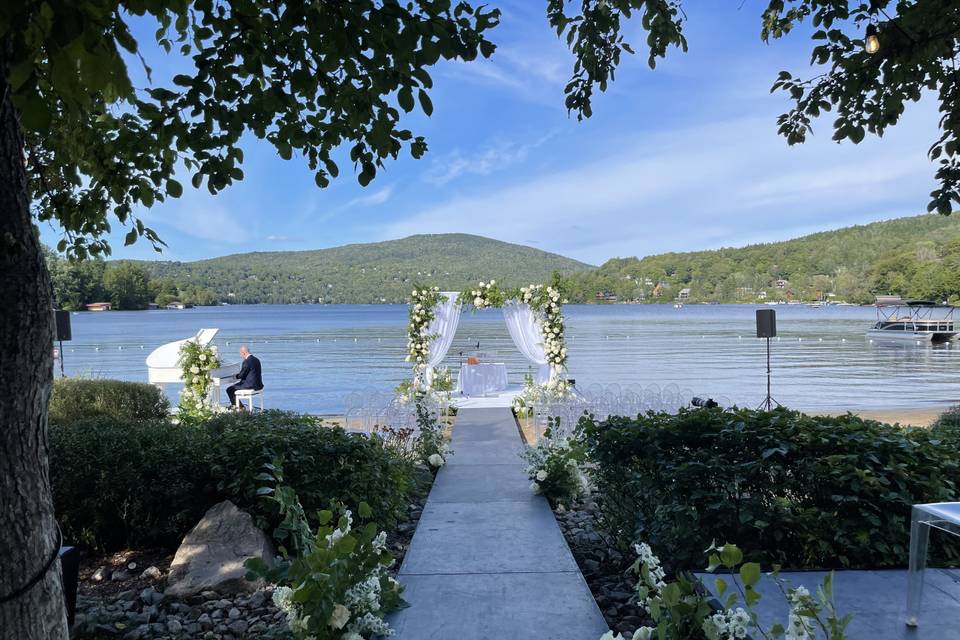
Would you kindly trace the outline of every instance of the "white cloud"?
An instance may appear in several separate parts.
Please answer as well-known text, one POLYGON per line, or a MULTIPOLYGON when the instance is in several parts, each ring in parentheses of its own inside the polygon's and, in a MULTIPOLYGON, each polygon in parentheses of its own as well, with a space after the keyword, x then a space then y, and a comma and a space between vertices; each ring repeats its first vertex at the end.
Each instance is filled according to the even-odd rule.
POLYGON ((597 263, 616 255, 639 255, 744 244, 748 242, 788 238, 798 229, 838 227, 871 219, 922 212, 934 169, 925 159, 925 148, 936 120, 915 117, 904 121, 881 140, 869 139, 857 146, 816 139, 797 147, 789 147, 777 135, 769 118, 748 118, 712 123, 631 140, 618 136, 591 143, 595 150, 605 145, 618 151, 599 161, 571 162, 567 168, 504 183, 498 189, 469 192, 424 208, 383 230, 383 237, 398 237, 414 233, 469 232, 517 242, 539 237, 541 247, 597 263))
POLYGON ((266 241, 277 242, 284 242, 290 240, 289 236, 283 235, 274 235, 273 234, 266 236, 266 241))
POLYGON ((487 145, 473 153, 466 153, 456 150, 434 159, 422 178, 433 185, 444 185, 464 175, 477 175, 484 176, 522 162, 527 159, 531 151, 542 145, 554 135, 549 134, 533 142, 525 143, 503 140, 487 145))
POLYGON ((366 195, 360 196, 349 201, 344 207, 347 208, 357 206, 374 206, 383 204, 389 200, 393 192, 393 184, 366 195))

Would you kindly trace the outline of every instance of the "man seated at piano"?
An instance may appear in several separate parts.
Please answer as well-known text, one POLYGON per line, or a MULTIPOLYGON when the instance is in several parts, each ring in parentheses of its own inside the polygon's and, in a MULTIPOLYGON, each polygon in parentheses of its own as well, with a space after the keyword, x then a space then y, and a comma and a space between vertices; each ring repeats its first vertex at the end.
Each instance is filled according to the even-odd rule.
MULTIPOLYGON (((242 345, 239 351, 243 361, 240 371, 236 376, 239 382, 228 387, 226 391, 231 405, 236 405, 235 395, 237 391, 245 389, 260 390, 264 388, 261 373, 261 364, 258 358, 251 354, 247 345, 242 345)), ((239 407, 243 408, 242 402, 239 407)))

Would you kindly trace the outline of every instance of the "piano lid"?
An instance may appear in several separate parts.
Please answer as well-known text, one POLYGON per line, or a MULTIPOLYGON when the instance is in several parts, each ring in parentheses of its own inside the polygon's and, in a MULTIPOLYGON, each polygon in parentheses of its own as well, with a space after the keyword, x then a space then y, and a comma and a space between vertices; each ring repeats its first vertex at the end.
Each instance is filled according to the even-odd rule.
POLYGON ((152 383, 175 383, 183 380, 179 362, 181 345, 188 341, 194 341, 204 346, 210 343, 218 332, 218 328, 204 328, 190 338, 167 343, 157 348, 148 355, 145 362, 148 369, 148 381, 152 383))

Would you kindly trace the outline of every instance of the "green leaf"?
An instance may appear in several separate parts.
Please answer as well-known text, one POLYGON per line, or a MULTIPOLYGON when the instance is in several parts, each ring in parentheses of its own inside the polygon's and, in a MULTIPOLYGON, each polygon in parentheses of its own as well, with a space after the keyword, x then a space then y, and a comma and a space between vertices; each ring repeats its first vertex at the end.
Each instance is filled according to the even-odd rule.
POLYGON ((759 582, 761 574, 761 569, 759 563, 749 562, 741 566, 739 571, 741 579, 745 586, 753 587, 759 582))
POLYGON ((433 106, 431 101, 427 93, 423 89, 419 89, 418 95, 421 107, 425 114, 428 116, 432 115, 433 111, 433 106))
POLYGON ((182 196, 183 192, 183 187, 177 180, 173 179, 169 179, 166 183, 166 190, 167 194, 174 198, 178 198, 182 196))
POLYGON ((735 544, 726 543, 721 550, 720 558, 724 566, 730 569, 733 569, 742 562, 743 554, 735 544))
POLYGON ((136 229, 131 229, 125 236, 124 244, 127 246, 134 244, 138 238, 138 234, 136 229))
POLYGON ((371 507, 365 502, 360 502, 358 506, 358 513, 360 517, 366 519, 370 518, 373 514, 371 507))
POLYGON ((409 86, 403 86, 398 93, 398 103, 405 112, 409 112, 413 110, 414 106, 414 102, 412 90, 409 86))

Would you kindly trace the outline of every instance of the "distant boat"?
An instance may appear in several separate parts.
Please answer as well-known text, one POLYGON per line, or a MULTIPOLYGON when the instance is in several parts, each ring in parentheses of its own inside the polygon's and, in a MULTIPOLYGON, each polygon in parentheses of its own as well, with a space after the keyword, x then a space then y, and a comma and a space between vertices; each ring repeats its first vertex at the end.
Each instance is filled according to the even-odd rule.
POLYGON ((171 302, 166 305, 165 309, 176 310, 181 310, 194 307, 193 305, 188 303, 176 302, 171 302))
POLYGON ((683 304, 678 302, 679 303, 676 303, 672 306, 676 309, 681 309, 683 308, 683 304))
POLYGON ((877 302, 878 321, 866 334, 869 338, 881 340, 908 340, 926 342, 945 342, 953 338, 957 333, 953 317, 955 307, 924 300, 908 300, 893 302, 877 302))

